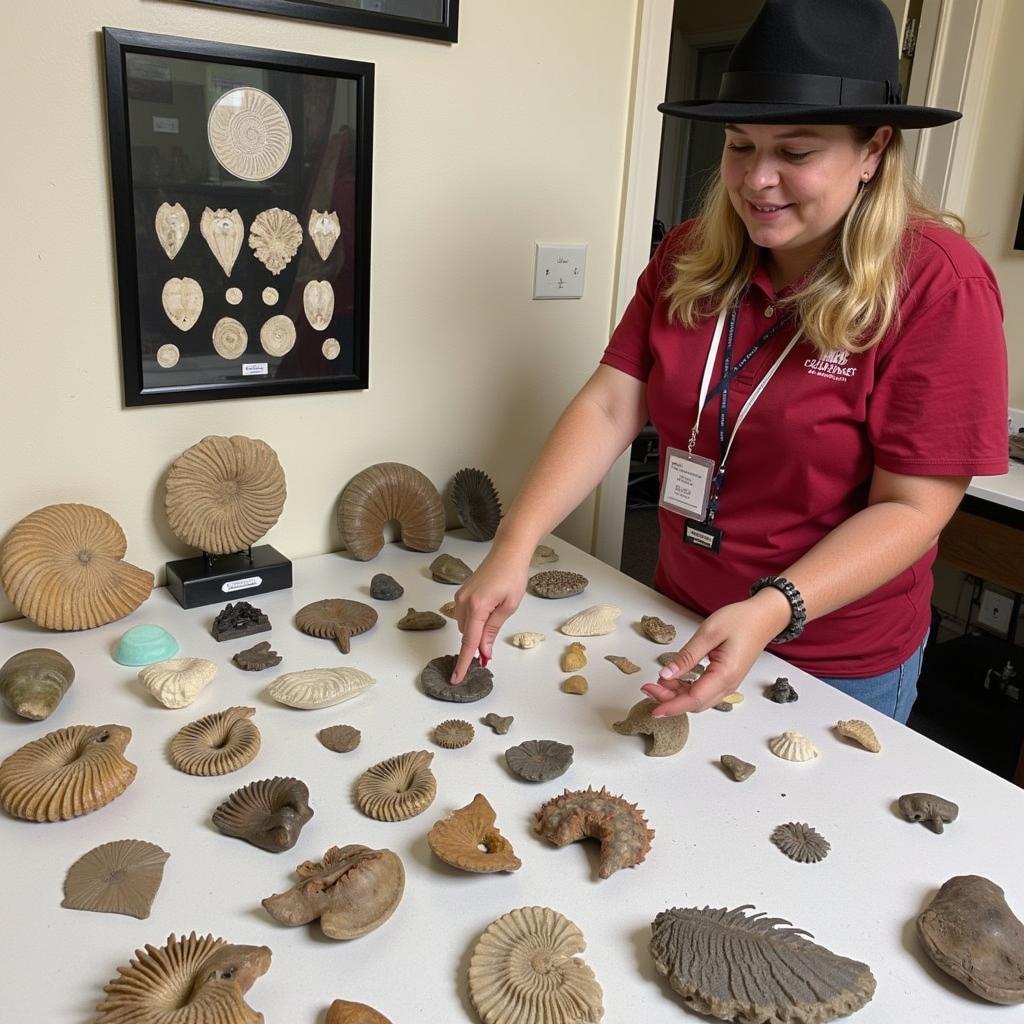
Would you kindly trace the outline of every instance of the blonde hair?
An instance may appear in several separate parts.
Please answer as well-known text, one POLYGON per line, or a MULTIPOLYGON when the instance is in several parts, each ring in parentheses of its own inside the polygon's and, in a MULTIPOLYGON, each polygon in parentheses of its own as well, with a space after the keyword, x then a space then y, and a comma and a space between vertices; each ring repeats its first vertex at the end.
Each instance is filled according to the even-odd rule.
MULTIPOLYGON (((908 232, 919 224, 944 224, 963 234, 964 222, 950 211, 933 209, 925 200, 921 184, 908 167, 901 132, 895 128, 872 181, 860 189, 835 238, 800 289, 779 302, 780 310, 788 310, 803 327, 803 336, 821 355, 840 350, 859 353, 877 344, 898 317, 908 232)), ((703 317, 716 316, 733 304, 749 282, 759 260, 758 250, 733 206, 718 173, 706 188, 701 211, 684 249, 674 257, 671 279, 665 289, 669 318, 692 328, 703 317)), ((875 128, 851 128, 856 142, 863 145, 873 136, 875 128)))

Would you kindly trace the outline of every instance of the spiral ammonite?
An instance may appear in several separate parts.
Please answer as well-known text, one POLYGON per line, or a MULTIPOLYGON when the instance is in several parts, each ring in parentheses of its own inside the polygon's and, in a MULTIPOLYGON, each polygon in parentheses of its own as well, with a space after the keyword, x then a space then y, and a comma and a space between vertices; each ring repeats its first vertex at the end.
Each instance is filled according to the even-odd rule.
POLYGON ((287 161, 292 146, 292 132, 289 120, 280 104, 266 92, 252 87, 240 87, 225 93, 214 104, 208 117, 207 132, 209 145, 219 164, 233 176, 249 181, 263 181, 278 173, 287 161))
POLYGON ((249 719, 256 713, 254 708, 237 706, 206 716, 182 728, 170 742, 170 757, 176 768, 188 774, 199 776, 211 776, 227 774, 250 763, 260 749, 261 737, 259 730, 249 719))
POLYGON ((433 753, 421 750, 398 755, 374 765, 360 776, 356 788, 356 802, 366 816, 385 821, 401 821, 415 816, 430 806, 436 795, 436 779, 429 766, 433 758, 433 753))
POLYGON ((218 355, 225 359, 235 359, 244 354, 248 343, 248 336, 244 325, 236 319, 229 317, 222 317, 213 328, 212 336, 213 346, 218 355))

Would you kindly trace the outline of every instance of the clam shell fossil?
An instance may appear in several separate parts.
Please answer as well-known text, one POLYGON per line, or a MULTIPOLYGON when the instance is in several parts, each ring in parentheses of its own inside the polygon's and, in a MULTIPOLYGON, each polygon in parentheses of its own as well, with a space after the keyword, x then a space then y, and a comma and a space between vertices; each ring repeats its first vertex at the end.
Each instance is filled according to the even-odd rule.
POLYGON ((238 287, 232 287, 225 290, 225 299, 229 304, 234 305, 240 304, 243 298, 243 292, 238 287))
POLYGON ((841 957, 809 940, 813 937, 782 919, 765 917, 763 913, 745 914, 754 907, 748 905, 729 910, 725 908, 674 908, 658 913, 652 924, 651 955, 659 972, 668 978, 673 989, 682 996, 687 1008, 724 1020, 822 1024, 860 1009, 872 998, 877 984, 867 964, 841 957))
POLYGON ((285 476, 274 450, 263 441, 242 436, 224 436, 210 435, 186 450, 172 465, 166 481, 165 508, 170 529, 186 544, 212 554, 228 554, 243 550, 260 540, 278 522, 286 497, 285 476))
POLYGON ((558 628, 564 635, 575 636, 590 636, 611 634, 615 628, 615 621, 621 613, 621 609, 607 604, 599 604, 586 609, 570 617, 558 628))
POLYGON ((455 655, 445 655, 431 660, 423 670, 420 679, 424 692, 429 696, 441 700, 463 703, 473 702, 484 698, 491 692, 493 685, 493 674, 487 669, 482 667, 476 657, 472 660, 469 670, 461 683, 453 686, 450 681, 457 659, 455 655))
POLYGON ((272 852, 280 852, 294 847, 304 826, 314 814, 309 805, 308 787, 300 780, 289 777, 275 777, 253 782, 233 792, 213 813, 212 821, 216 828, 225 835, 240 838, 259 848, 272 852))
POLYGON ((235 653, 232 658, 233 663, 238 667, 247 671, 260 671, 280 664, 282 660, 281 656, 271 649, 270 641, 263 641, 251 647, 235 653))
POLYGON ((732 777, 735 781, 740 782, 744 781, 752 775, 756 770, 756 766, 750 763, 744 761, 733 755, 723 754, 720 758, 720 762, 722 766, 732 777))
POLYGON ((472 571, 468 565, 462 560, 449 554, 440 554, 430 564, 431 577, 438 582, 456 585, 463 583, 471 577, 472 571))
POLYGON ((334 291, 329 281, 310 280, 305 286, 303 292, 303 306, 306 317, 311 326, 316 330, 325 330, 329 325, 333 316, 335 302, 334 291))
POLYGON ((156 361, 161 368, 173 368, 179 362, 180 356, 180 351, 176 345, 172 344, 164 344, 159 347, 156 353, 156 361))
POLYGON ((643 635, 654 642, 660 644, 669 644, 676 638, 676 629, 673 625, 666 623, 657 616, 642 616, 640 626, 643 635))
POLYGON ((801 762, 812 760, 818 756, 818 750, 811 741, 798 732, 792 731, 787 731, 779 736, 775 737, 769 741, 769 748, 774 755, 790 761, 801 762))
POLYGON ((153 590, 153 574, 123 561, 127 546, 124 532, 114 519, 101 509, 82 504, 57 504, 41 508, 24 517, 11 529, 0 551, 0 582, 10 602, 21 614, 43 628, 55 630, 77 630, 91 628, 123 618, 142 604, 153 590))
POLYGON ((211 935, 199 938, 194 932, 179 939, 172 933, 163 947, 158 948, 147 944, 144 950, 138 950, 128 966, 118 966, 118 975, 103 988, 108 997, 95 1008, 101 1013, 93 1024, 262 1024, 264 1016, 252 1010, 244 1000, 245 994, 255 981, 269 970, 272 954, 268 947, 233 945, 211 935))
POLYGON ((578 671, 587 665, 586 648, 581 642, 573 642, 568 645, 566 650, 561 657, 560 664, 562 671, 569 672, 574 672, 578 671))
POLYGON ((581 695, 586 693, 589 688, 588 682, 584 676, 580 675, 572 675, 563 681, 560 688, 566 693, 576 695, 581 695))
POLYGON ((206 206, 201 217, 200 231, 210 250, 226 275, 230 276, 234 265, 239 254, 245 234, 244 225, 238 210, 217 209, 215 212, 206 206))
POLYGON ((511 634, 508 638, 509 642, 515 647, 521 649, 532 649, 545 640, 545 635, 542 633, 528 632, 518 632, 511 634))
POLYGON ((280 314, 272 317, 263 324, 260 331, 260 340, 261 346, 267 354, 276 357, 281 357, 285 355, 293 348, 296 338, 296 329, 292 320, 287 316, 280 314))
POLYGON ((500 716, 492 712, 482 718, 481 722, 490 727, 495 734, 503 735, 507 734, 511 725, 514 720, 514 716, 500 716))
POLYGON ((509 748, 505 752, 505 760, 510 770, 519 777, 531 782, 544 782, 562 776, 573 762, 574 747, 552 740, 529 740, 509 748))
POLYGON ((422 473, 412 467, 398 463, 381 463, 366 468, 348 482, 341 494, 338 511, 338 525, 343 543, 355 559, 365 561, 374 558, 384 546, 384 526, 392 520, 398 521, 401 541, 408 548, 418 551, 436 551, 444 538, 445 524, 444 507, 436 488, 422 473))
POLYGON ((225 359, 236 359, 245 353, 248 343, 248 335, 244 326, 236 319, 229 317, 223 317, 217 321, 213 329, 212 336, 213 346, 218 355, 225 359))
POLYGON ((308 234, 322 260, 327 261, 333 248, 340 236, 341 230, 338 214, 334 211, 320 211, 313 209, 308 222, 308 234))
POLYGON ((66 657, 57 651, 45 648, 32 648, 15 654, 0 667, 0 697, 19 716, 36 721, 44 720, 54 711, 75 679, 74 667, 66 657))
POLYGON ((613 664, 624 674, 634 674, 640 671, 640 667, 624 656, 612 655, 605 655, 605 660, 613 664))
POLYGON ((326 338, 321 347, 322 355, 329 360, 334 360, 340 355, 341 347, 337 338, 326 338))
POLYGON ((325 599, 305 605, 296 615, 296 625, 304 633, 324 639, 334 640, 342 653, 349 654, 351 637, 365 633, 376 624, 378 617, 376 610, 365 603, 347 599, 325 599))
POLYGON ((494 809, 482 794, 477 794, 470 804, 453 812, 446 818, 436 823, 428 833, 427 842, 433 852, 443 861, 459 869, 476 873, 511 872, 521 867, 521 861, 516 857, 509 841, 503 837, 495 826, 496 815, 494 809))
POLYGON ((122 914, 140 919, 147 918, 163 876, 164 866, 170 854, 154 844, 139 840, 128 839, 102 844, 83 855, 69 868, 64 883, 64 899, 60 905, 65 908, 97 912, 122 914))
POLYGON ((161 295, 162 306, 170 322, 183 332, 189 331, 197 322, 202 311, 204 300, 203 290, 198 282, 190 277, 168 279, 164 284, 161 295))
POLYGON ((157 210, 155 217, 155 231, 159 244, 169 259, 173 260, 181 248, 188 234, 190 227, 190 221, 187 213, 181 203, 169 204, 165 201, 157 210))
POLYGON ((496 920, 483 932, 472 953, 468 974, 470 999, 484 1024, 596 1024, 603 1016, 602 991, 591 968, 575 955, 586 949, 585 937, 575 924, 554 910, 535 906, 514 909, 496 920))
POLYGON ((164 706, 170 708, 181 708, 190 705, 216 674, 217 668, 213 662, 202 658, 173 658, 151 664, 140 670, 138 677, 143 686, 164 706))
POLYGON ((361 740, 361 731, 349 725, 342 724, 322 729, 317 733, 321 743, 326 747, 334 752, 345 753, 352 751, 358 746, 361 740))
POLYGON ((454 505, 459 522, 473 541, 490 541, 495 536, 502 514, 500 500, 492 481, 483 471, 472 468, 462 468, 454 475, 449 488, 449 494, 454 505))
POLYGON ((367 673, 352 667, 314 668, 285 674, 277 678, 268 689, 268 694, 277 702, 299 709, 317 709, 332 706, 354 698, 375 684, 376 680, 367 673))
POLYGON ((170 742, 170 758, 175 767, 188 774, 199 776, 213 776, 227 774, 248 764, 258 753, 261 741, 259 730, 249 719, 255 714, 255 708, 236 706, 204 717, 182 728, 170 742))
POLYGON ((390 1020, 371 1007, 361 1003, 341 999, 332 1001, 323 1024, 393 1024, 390 1020))
POLYGON ((440 629, 446 625, 446 620, 443 616, 431 611, 417 611, 413 608, 409 608, 406 614, 396 624, 398 629, 408 631, 426 631, 440 629))
POLYGON ((528 586, 533 595, 548 599, 559 599, 581 594, 589 584, 589 580, 584 576, 578 573, 560 570, 547 570, 536 574, 529 579, 528 586))
POLYGON ((231 89, 218 98, 211 108, 207 124, 207 137, 210 148, 219 164, 234 177, 249 181, 262 181, 272 177, 282 169, 291 151, 292 133, 290 122, 281 105, 268 92, 249 86, 231 89))
POLYGON ((651 698, 644 698, 633 705, 624 720, 613 723, 612 727, 617 733, 627 736, 643 735, 650 738, 646 751, 647 756, 670 756, 682 750, 688 740, 689 730, 688 717, 685 713, 667 717, 654 718, 652 712, 659 706, 659 702, 651 698))
POLYGON ((818 863, 826 857, 831 847, 829 842, 819 833, 806 823, 791 822, 777 826, 771 834, 770 840, 788 858, 799 863, 818 863))
POLYGON ((837 722, 836 729, 840 735, 853 740, 869 752, 877 753, 881 751, 881 745, 873 729, 868 723, 861 720, 841 720, 837 722))
POLYGON ((424 749, 405 753, 382 761, 368 769, 359 778, 356 785, 356 801, 361 811, 369 817, 384 821, 400 821, 416 816, 430 806, 436 795, 436 779, 429 767, 434 755, 424 749))
POLYGON ((296 217, 288 211, 276 207, 260 212, 251 224, 248 239, 248 244, 256 257, 273 275, 278 275, 287 265, 297 252, 302 240, 302 230, 296 217))
POLYGON ((475 733, 472 725, 467 721, 455 719, 443 721, 433 729, 433 739, 436 744, 447 749, 458 749, 468 745, 473 740, 475 733))
POLYGON ((20 747, 0 764, 0 805, 11 816, 38 822, 65 820, 87 814, 109 803, 126 790, 136 776, 137 767, 125 758, 124 752, 133 735, 130 729, 119 725, 77 725, 53 731, 20 747))
POLYGON ((937 834, 944 833, 944 824, 954 822, 958 816, 959 806, 953 802, 929 793, 911 793, 899 796, 898 805, 900 812, 908 822, 920 822, 937 834))

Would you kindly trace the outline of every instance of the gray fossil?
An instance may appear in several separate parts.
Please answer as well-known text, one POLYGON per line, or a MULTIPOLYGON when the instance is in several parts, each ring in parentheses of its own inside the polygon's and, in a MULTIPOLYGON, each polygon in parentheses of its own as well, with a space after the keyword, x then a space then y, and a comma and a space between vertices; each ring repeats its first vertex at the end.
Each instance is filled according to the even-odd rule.
POLYGON ((617 733, 627 736, 643 735, 651 738, 645 754, 656 757, 669 756, 682 750, 688 740, 689 732, 688 715, 682 714, 661 718, 653 718, 652 711, 660 705, 654 698, 644 698, 632 706, 625 720, 613 723, 612 727, 617 733))
POLYGON ((428 611, 417 611, 413 608, 409 608, 406 614, 396 624, 399 629, 407 631, 426 631, 440 629, 446 625, 447 619, 436 612, 428 611))
POLYGON ((740 782, 744 781, 752 775, 756 770, 756 766, 729 754, 723 754, 720 758, 720 762, 722 766, 732 777, 735 781, 740 782))
POLYGON ((383 573, 378 573, 372 577, 370 585, 371 596, 378 600, 396 600, 404 594, 404 588, 390 575, 383 573))
POLYGON ((898 806, 901 813, 909 822, 921 822, 937 834, 944 832, 944 823, 952 823, 958 816, 958 805, 941 797, 926 793, 909 793, 899 797, 898 806))
POLYGON ((786 677, 778 677, 774 683, 766 689, 765 696, 770 700, 776 703, 786 703, 798 701, 799 696, 786 677))
POLYGON ((558 599, 577 595, 583 593, 590 581, 584 576, 578 573, 561 570, 547 570, 536 574, 529 579, 528 585, 531 592, 537 596, 549 599, 558 599))
POLYGON ((830 843, 813 828, 805 823, 790 822, 777 826, 771 834, 771 841, 788 858, 799 863, 815 863, 825 859, 830 849, 830 843))
POLYGON ((506 762, 510 770, 519 777, 532 782, 544 782, 558 777, 564 773, 572 763, 574 751, 573 746, 550 740, 529 740, 507 749, 505 753, 506 762))
POLYGON ((493 686, 493 675, 474 658, 466 675, 460 684, 452 685, 450 681, 457 659, 455 655, 445 655, 431 660, 421 673, 420 680, 426 694, 436 699, 454 702, 473 702, 488 696, 493 686))
POLYGON ((503 735, 508 733, 510 727, 514 719, 514 716, 500 716, 492 712, 485 716, 481 719, 482 723, 490 727, 495 734, 503 735))

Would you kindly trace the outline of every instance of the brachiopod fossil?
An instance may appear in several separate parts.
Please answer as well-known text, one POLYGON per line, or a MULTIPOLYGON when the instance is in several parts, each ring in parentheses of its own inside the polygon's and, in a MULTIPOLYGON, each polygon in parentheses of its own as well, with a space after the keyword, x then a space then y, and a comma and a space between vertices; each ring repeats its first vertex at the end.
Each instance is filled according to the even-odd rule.
POLYGON ((155 216, 155 229, 158 241, 168 258, 173 260, 181 248, 190 229, 190 222, 186 211, 180 203, 170 204, 164 201, 158 209, 155 216))
POLYGON ((204 298, 203 291, 197 280, 187 277, 168 279, 163 286, 161 300, 166 315, 173 325, 183 332, 189 331, 199 319, 203 306, 204 298))
POLYGON ((216 665, 207 659, 199 658, 173 658, 151 664, 139 671, 138 677, 143 686, 164 706, 170 708, 181 708, 190 705, 216 674, 216 665))
POLYGON ((278 208, 273 208, 260 212, 251 224, 248 239, 248 244, 256 257, 272 274, 277 275, 286 267, 297 251, 302 239, 302 231, 298 221, 291 212, 278 208))
POLYGON ((898 805, 901 813, 909 822, 921 822, 937 834, 944 832, 944 823, 954 822, 958 815, 958 805, 946 799, 927 793, 910 793, 899 796, 898 805))
POLYGON ((245 228, 238 210, 219 209, 214 211, 207 207, 203 212, 201 219, 200 230, 210 249, 226 276, 230 276, 241 247, 245 234, 245 228))
POLYGON ((263 289, 261 293, 262 301, 267 305, 273 305, 277 303, 279 299, 279 293, 277 289, 269 286, 263 289))
POLYGON ((356 697, 375 684, 376 680, 367 673, 351 667, 309 669, 285 674, 277 678, 268 689, 268 694, 278 702, 295 708, 306 709, 318 709, 332 706, 356 697))
POLYGON ((818 756, 818 751, 812 742, 800 733, 793 731, 787 731, 779 736, 775 737, 769 741, 769 748, 773 754, 783 759, 798 762, 810 761, 818 756))
POLYGON ((232 89, 220 96, 211 108, 207 124, 208 144, 219 164, 233 176, 249 181, 262 181, 271 178, 282 169, 291 151, 292 133, 290 122, 283 108, 269 93, 250 85, 232 89))
POLYGON ((573 762, 574 748, 570 745, 551 740, 529 740, 509 748, 505 752, 505 760, 510 770, 519 777, 531 782, 540 782, 549 781, 562 775, 573 762))
POLYGON ((248 343, 248 335, 244 326, 236 319, 229 317, 223 317, 217 321, 213 329, 212 336, 213 346, 218 355, 225 359, 236 359, 245 353, 248 343))
POLYGON ((89 851, 72 864, 65 877, 62 907, 87 911, 122 914, 141 919, 147 918, 163 876, 164 866, 170 854, 154 844, 139 840, 127 839, 103 844, 89 851))
POLYGON ((515 647, 522 649, 531 649, 545 640, 545 635, 541 633, 526 631, 528 632, 519 632, 512 634, 508 637, 510 643, 515 647))
POLYGON ((880 752, 881 746, 873 729, 868 723, 861 720, 840 720, 837 724, 836 729, 839 734, 854 741, 867 750, 875 753, 880 752))
POLYGON ((321 351, 324 357, 329 360, 333 360, 337 359, 341 351, 341 345, 337 338, 329 337, 324 340, 321 347, 321 351))
POLYGON ((243 294, 242 290, 236 287, 231 287, 225 290, 225 300, 232 305, 239 305, 243 298, 243 294))
POLYGON ((428 845, 440 859, 453 866, 467 871, 485 873, 516 870, 522 865, 508 840, 503 837, 495 826, 495 810, 482 794, 477 794, 470 804, 453 812, 446 818, 436 823, 427 835, 428 845))
POLYGON ((296 330, 294 322, 287 315, 279 314, 268 319, 262 326, 260 332, 260 342, 262 347, 267 354, 276 357, 281 357, 287 354, 293 347, 296 339, 296 330))
POLYGON ((576 672, 587 665, 586 648, 582 643, 577 642, 573 642, 568 645, 566 651, 562 654, 560 665, 562 670, 566 672, 576 672))
POLYGON ((449 491, 459 522, 473 541, 486 541, 494 538, 502 513, 498 494, 490 478, 481 470, 470 468, 463 468, 456 473, 452 480, 449 491))
POLYGON ((172 344, 163 344, 157 349, 156 356, 156 361, 161 368, 168 369, 176 366, 180 358, 180 351, 176 345, 172 344))
POLYGON ((401 821, 415 816, 430 806, 436 796, 436 780, 430 768, 434 754, 421 750, 398 755, 376 764, 362 774, 356 784, 356 802, 366 816, 385 821, 401 821))
POLYGON ((377 573, 371 578, 370 587, 371 595, 374 599, 387 601, 396 600, 404 594, 404 589, 400 583, 387 573, 377 573))
POLYGON ((338 214, 334 211, 320 211, 313 209, 308 222, 308 234, 322 260, 326 261, 329 257, 334 246, 340 236, 341 229, 338 214))
POLYGON ((433 739, 439 746, 449 749, 458 749, 468 745, 474 739, 474 728, 468 721, 452 719, 440 723, 433 731, 433 739))
POLYGON ((303 291, 303 306, 306 317, 311 326, 316 330, 325 330, 329 325, 333 316, 335 301, 333 288, 329 281, 310 280, 306 284, 303 291))
POLYGON ((586 636, 605 635, 615 631, 615 621, 621 613, 621 609, 607 604, 602 604, 590 607, 569 618, 558 628, 563 634, 571 636, 586 636))
POLYGON ((334 752, 347 753, 357 748, 361 740, 361 732, 352 726, 344 724, 321 729, 317 735, 323 745, 334 752))
POLYGON ((654 718, 652 712, 660 704, 652 698, 644 698, 632 706, 625 720, 613 723, 613 729, 619 734, 628 736, 641 735, 651 737, 645 753, 649 756, 669 756, 682 750, 688 739, 689 731, 688 716, 684 713, 668 717, 654 718))
POLYGON ((273 852, 288 850, 294 846, 304 825, 310 820, 314 813, 309 804, 308 787, 300 780, 288 777, 276 777, 251 783, 233 792, 213 813, 212 820, 217 829, 226 835, 240 838, 259 848, 273 852))
POLYGON ((249 719, 256 713, 254 708, 237 706, 206 716, 182 728, 171 741, 170 757, 175 767, 188 774, 200 776, 211 776, 227 774, 248 764, 258 753, 261 741, 259 730, 249 719))
POLYGON ((55 709, 75 679, 75 669, 66 657, 57 651, 45 648, 32 648, 15 654, 0 667, 0 695, 8 706, 21 717, 37 721, 46 719, 55 709))
POLYGON ((349 654, 351 638, 367 631, 376 624, 378 617, 376 610, 365 603, 348 599, 324 599, 304 606, 296 614, 296 625, 304 633, 324 639, 334 640, 342 653, 349 654))
POLYGON ((799 863, 815 863, 825 859, 830 849, 830 844, 821 834, 805 823, 791 822, 776 827, 770 836, 771 841, 788 858, 799 863))
POLYGON ((657 616, 641 616, 641 632, 649 639, 656 643, 667 644, 673 641, 676 635, 676 627, 666 623, 657 616))

